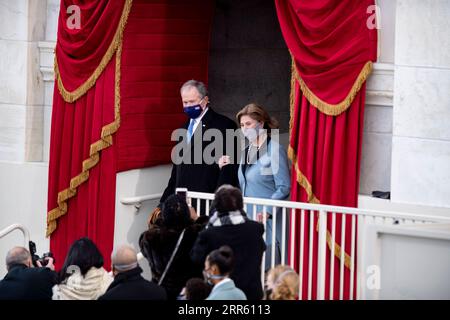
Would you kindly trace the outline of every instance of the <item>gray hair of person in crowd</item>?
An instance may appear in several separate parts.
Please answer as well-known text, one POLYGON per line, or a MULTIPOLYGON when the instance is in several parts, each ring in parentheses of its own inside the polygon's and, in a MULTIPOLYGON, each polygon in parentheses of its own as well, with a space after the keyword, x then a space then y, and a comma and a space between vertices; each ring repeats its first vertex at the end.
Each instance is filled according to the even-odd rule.
POLYGON ((215 193, 215 196, 213 201, 213 205, 215 209, 220 213, 224 213, 239 210, 243 211, 243 197, 240 189, 228 184, 223 184, 225 185, 220 186, 215 193))
POLYGON ((15 247, 8 251, 6 258, 6 265, 8 272, 12 266, 16 264, 23 264, 29 267, 33 266, 32 265, 32 261, 30 253, 26 248, 22 247, 15 247))
POLYGON ((202 98, 204 98, 206 96, 208 96, 208 91, 206 86, 203 82, 195 80, 189 80, 182 85, 180 89, 180 93, 184 91, 186 89, 192 88, 196 88, 202 98))
POLYGON ((121 245, 113 252, 112 257, 112 266, 114 274, 131 270, 138 266, 137 255, 136 250, 132 246, 128 245, 121 245))

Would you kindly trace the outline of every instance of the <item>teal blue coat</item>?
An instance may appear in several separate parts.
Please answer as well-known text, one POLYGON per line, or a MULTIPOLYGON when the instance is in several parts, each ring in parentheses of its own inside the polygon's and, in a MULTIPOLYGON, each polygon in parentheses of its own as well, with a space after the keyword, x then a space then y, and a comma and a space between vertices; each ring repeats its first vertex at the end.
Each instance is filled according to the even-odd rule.
MULTIPOLYGON (((262 154, 252 165, 245 165, 246 157, 247 152, 243 152, 238 171, 238 176, 241 189, 244 197, 263 198, 277 200, 288 200, 291 188, 291 181, 289 164, 286 149, 272 138, 267 144, 266 152, 263 151, 264 146, 261 148, 262 154)), ((276 224, 275 229, 276 233, 275 237, 276 241, 275 260, 275 264, 281 263, 282 223, 282 214, 281 210, 276 210, 276 224)), ((266 221, 266 245, 267 243, 265 270, 270 269, 271 256, 272 234, 272 218, 266 221)), ((250 219, 254 219, 254 211, 253 205, 248 205, 245 210, 250 219)), ((272 206, 266 206, 266 213, 273 215, 274 212, 272 206)), ((288 209, 286 215, 286 235, 288 234, 289 222, 288 209)), ((258 205, 256 208, 256 213, 261 213, 265 207, 258 205)), ((286 241, 286 253, 287 251, 287 239, 286 241)))
POLYGON ((223 283, 221 282, 215 285, 210 294, 207 298, 206 300, 247 300, 246 296, 243 291, 236 287, 233 280, 229 279, 230 280, 227 280, 223 283))

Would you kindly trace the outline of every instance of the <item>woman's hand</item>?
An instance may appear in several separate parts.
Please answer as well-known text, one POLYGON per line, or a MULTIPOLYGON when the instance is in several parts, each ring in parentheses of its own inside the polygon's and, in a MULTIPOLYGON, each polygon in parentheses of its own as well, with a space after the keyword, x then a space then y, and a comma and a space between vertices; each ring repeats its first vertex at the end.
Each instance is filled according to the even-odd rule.
POLYGON ((264 222, 265 219, 266 221, 272 218, 272 215, 268 213, 258 212, 260 213, 257 213, 256 217, 256 221, 261 223, 265 223, 264 222))
POLYGON ((195 221, 196 219, 197 221, 198 215, 195 209, 191 206, 189 206, 190 215, 191 219, 195 221))
POLYGON ((220 157, 218 163, 220 169, 226 165, 230 164, 231 163, 231 159, 230 156, 226 155, 224 155, 220 157))

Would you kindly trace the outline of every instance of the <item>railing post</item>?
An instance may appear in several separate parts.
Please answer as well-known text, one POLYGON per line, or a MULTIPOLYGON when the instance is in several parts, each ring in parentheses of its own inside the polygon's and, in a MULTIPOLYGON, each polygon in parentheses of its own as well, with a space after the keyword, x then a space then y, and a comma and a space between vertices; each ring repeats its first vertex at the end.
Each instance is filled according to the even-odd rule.
POLYGON ((318 248, 318 285, 317 300, 325 300, 325 284, 326 262, 326 250, 327 242, 326 244, 327 224, 327 215, 326 211, 320 210, 319 213, 319 228, 318 233, 319 231, 318 248))
POLYGON ((2 230, 0 230, 0 238, 2 238, 4 237, 15 230, 18 229, 21 231, 24 237, 24 247, 28 247, 29 243, 30 235, 28 229, 23 226, 19 224, 13 224, 2 230))

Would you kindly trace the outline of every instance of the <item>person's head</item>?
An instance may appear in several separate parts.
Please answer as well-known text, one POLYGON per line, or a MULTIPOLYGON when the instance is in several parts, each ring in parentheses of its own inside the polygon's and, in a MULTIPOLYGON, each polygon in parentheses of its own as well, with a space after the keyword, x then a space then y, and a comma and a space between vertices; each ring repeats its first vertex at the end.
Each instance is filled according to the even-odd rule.
POLYGON ((208 283, 215 284, 228 277, 232 271, 235 263, 234 259, 234 255, 232 249, 228 246, 221 246, 220 248, 212 251, 208 255, 205 260, 204 269, 204 276, 208 283))
POLYGON ((206 107, 209 102, 208 92, 206 87, 204 83, 200 81, 190 80, 181 85, 180 92, 185 113, 191 118, 194 119, 198 118, 206 108, 206 107))
POLYGON ((128 271, 134 269, 138 267, 137 254, 133 247, 129 245, 122 245, 114 251, 112 255, 112 266, 113 274, 116 275, 119 273, 128 271))
POLYGON ((271 132, 271 129, 275 129, 279 128, 278 121, 272 117, 270 117, 267 111, 261 106, 255 103, 250 103, 238 112, 236 116, 237 121, 244 135, 252 142, 262 131, 264 128, 269 136, 271 132))
POLYGON ((299 287, 299 277, 297 273, 291 267, 284 265, 278 265, 268 271, 266 282, 266 299, 271 300, 295 300, 298 295, 299 287))
POLYGON ((218 213, 225 213, 239 210, 243 211, 243 197, 241 191, 237 188, 230 185, 222 185, 217 189, 212 205, 218 213))
POLYGON ((22 247, 15 247, 8 251, 6 258, 6 265, 8 272, 13 265, 22 264, 27 266, 28 267, 33 267, 32 260, 30 253, 26 248, 22 247))
POLYGON ((185 290, 185 294, 186 300, 195 300, 193 301, 205 300, 209 295, 211 291, 211 286, 208 285, 203 279, 197 278, 190 278, 186 283, 185 290))
POLYGON ((187 226, 192 222, 190 215, 190 211, 185 198, 182 197, 176 194, 170 196, 166 199, 162 205, 161 212, 161 217, 163 225, 169 228, 178 229, 183 229, 187 226))
POLYGON ((81 272, 83 276, 93 267, 97 268, 101 268, 104 264, 104 260, 102 255, 97 247, 92 240, 86 237, 80 239, 75 241, 70 247, 65 260, 62 268, 60 272, 60 281, 62 281, 73 273, 77 271, 81 272))

